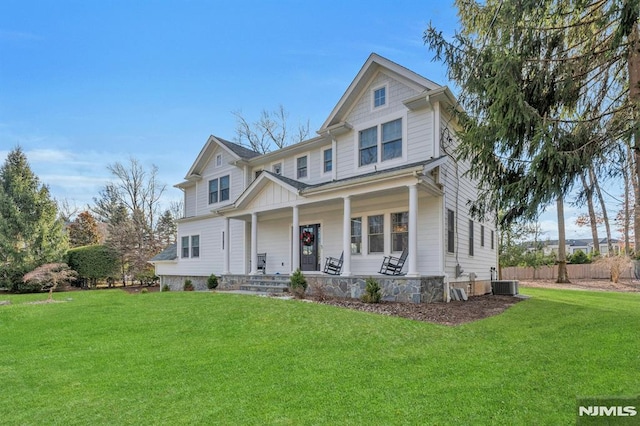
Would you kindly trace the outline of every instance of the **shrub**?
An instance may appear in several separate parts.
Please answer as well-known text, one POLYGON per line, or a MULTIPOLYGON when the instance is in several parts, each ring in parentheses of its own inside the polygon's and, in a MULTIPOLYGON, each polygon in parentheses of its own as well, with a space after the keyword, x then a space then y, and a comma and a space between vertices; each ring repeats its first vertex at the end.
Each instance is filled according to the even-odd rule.
POLYGON ((215 274, 211 274, 208 278, 207 281, 207 285, 208 289, 212 290, 218 287, 218 280, 216 275, 215 274))
POLYGON ((184 283, 183 290, 186 291, 192 291, 195 289, 191 280, 190 279, 186 279, 184 283))
POLYGON ((49 290, 50 296, 52 292, 56 290, 59 284, 66 285, 76 280, 77 276, 76 271, 71 270, 67 264, 63 263, 48 263, 40 266, 34 270, 24 275, 23 279, 18 288, 18 292, 37 292, 49 290))
POLYGON ((370 277, 366 279, 366 285, 365 292, 361 298, 363 302, 368 303, 380 303, 382 296, 381 288, 378 281, 370 277))
POLYGON ((141 294, 145 294, 150 292, 149 291, 147 288, 143 288, 140 292, 141 294))
POLYGON ((292 275, 290 279, 290 288, 295 297, 299 298, 303 298, 307 287, 307 283, 306 279, 300 269, 298 268, 292 275))
POLYGON ((574 264, 584 264, 589 263, 591 262, 588 255, 583 252, 583 251, 579 250, 569 257, 569 263, 574 264))
POLYGON ((77 271, 78 275, 81 280, 87 280, 94 287, 99 279, 105 279, 109 277, 113 277, 119 275, 119 268, 118 257, 115 251, 109 247, 104 245, 92 245, 70 249, 67 253, 67 263, 71 269, 77 271))
POLYGON ((621 254, 619 255, 614 255, 610 256, 602 257, 596 260, 595 264, 604 266, 610 270, 611 276, 611 282, 618 283, 621 275, 625 269, 630 269, 634 266, 631 260, 627 255, 621 254))
POLYGON ((166 292, 170 291, 170 288, 168 284, 164 284, 161 289, 162 292, 168 291, 166 292))

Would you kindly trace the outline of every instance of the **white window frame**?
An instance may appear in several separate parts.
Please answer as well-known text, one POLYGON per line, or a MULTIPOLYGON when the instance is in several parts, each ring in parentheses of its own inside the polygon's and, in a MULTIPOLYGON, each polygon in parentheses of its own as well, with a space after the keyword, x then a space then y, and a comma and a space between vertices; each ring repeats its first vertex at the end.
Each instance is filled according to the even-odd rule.
POLYGON ((354 169, 364 172, 374 171, 378 169, 382 166, 396 166, 407 161, 408 140, 408 117, 406 113, 402 112, 400 113, 387 115, 379 119, 366 122, 354 129, 354 169), (382 160, 382 125, 392 122, 399 119, 402 119, 402 155, 386 160, 382 160), (371 128, 377 126, 377 156, 376 161, 365 165, 360 165, 360 132, 371 128))
POLYGON ((330 147, 326 147, 321 150, 322 162, 322 174, 324 175, 328 175, 332 174, 334 167, 335 169, 334 158, 333 147, 329 146, 330 147), (325 154, 327 151, 331 151, 331 160, 330 158, 332 170, 326 170, 326 165, 325 154))
POLYGON ((222 165, 222 154, 220 153, 216 155, 215 159, 215 163, 216 167, 221 167, 222 165))
POLYGON ((310 155, 308 152, 306 153, 295 157, 295 172, 296 180, 308 180, 310 177, 310 166, 311 162, 310 159, 310 155), (299 176, 299 172, 298 163, 299 159, 303 158, 306 157, 306 175, 302 177, 299 176))
POLYGON ((207 191, 208 203, 209 205, 223 203, 221 202, 229 201, 231 197, 230 190, 231 192, 231 175, 229 174, 220 176, 214 177, 208 180, 207 191), (220 180, 227 177, 229 182, 228 189, 229 193, 227 198, 223 200, 221 198, 221 192, 222 190, 220 180), (217 181, 216 185, 218 190, 216 191, 217 197, 216 201, 211 201, 211 181, 217 181))
POLYGON ((373 87, 371 91, 371 111, 377 111, 388 107, 389 103, 389 90, 388 85, 386 82, 385 84, 373 87), (376 103, 376 92, 383 89, 384 91, 384 103, 380 105, 376 106, 375 101, 376 103))
POLYGON ((283 162, 281 161, 273 163, 272 163, 271 167, 271 171, 275 174, 278 175, 282 175, 283 169, 283 162), (280 171, 276 171, 276 168, 280 169, 278 170, 280 171))

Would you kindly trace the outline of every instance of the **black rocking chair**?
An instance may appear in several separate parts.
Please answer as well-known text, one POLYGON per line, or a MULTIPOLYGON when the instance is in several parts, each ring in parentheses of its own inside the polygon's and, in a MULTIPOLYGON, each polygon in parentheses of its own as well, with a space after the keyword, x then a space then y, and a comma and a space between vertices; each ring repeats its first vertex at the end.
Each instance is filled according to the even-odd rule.
POLYGON ((387 275, 403 275, 402 270, 409 252, 405 248, 400 257, 386 256, 383 261, 379 273, 387 275))
POLYGON ((266 258, 267 254, 265 253, 258 253, 257 256, 257 269, 258 271, 262 270, 262 274, 266 274, 266 258))
POLYGON ((339 258, 340 259, 332 257, 327 257, 325 262, 324 273, 334 275, 338 275, 341 273, 342 265, 343 265, 344 251, 339 258))

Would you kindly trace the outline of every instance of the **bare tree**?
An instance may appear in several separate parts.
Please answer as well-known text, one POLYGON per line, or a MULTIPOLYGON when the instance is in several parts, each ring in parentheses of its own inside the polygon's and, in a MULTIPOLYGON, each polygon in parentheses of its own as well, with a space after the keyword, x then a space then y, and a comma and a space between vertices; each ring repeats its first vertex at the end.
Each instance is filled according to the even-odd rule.
POLYGON ((71 222, 73 218, 80 210, 75 203, 71 204, 67 198, 60 200, 56 200, 58 208, 58 214, 60 219, 65 223, 71 222))
POLYGON ((309 121, 303 124, 298 125, 296 129, 290 129, 288 121, 289 115, 284 106, 280 105, 277 109, 272 111, 262 110, 260 119, 252 123, 245 118, 241 111, 236 111, 232 112, 236 119, 236 141, 249 147, 256 152, 265 153, 269 152, 273 149, 280 149, 286 146, 304 141, 309 135, 309 121))

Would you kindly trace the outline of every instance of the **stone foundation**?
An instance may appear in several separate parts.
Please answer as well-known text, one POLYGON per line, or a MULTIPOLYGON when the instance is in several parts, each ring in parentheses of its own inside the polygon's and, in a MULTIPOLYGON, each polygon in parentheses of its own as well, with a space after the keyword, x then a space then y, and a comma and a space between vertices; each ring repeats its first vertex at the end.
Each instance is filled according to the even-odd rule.
MULTIPOLYGON (((444 277, 440 276, 414 277, 396 276, 373 276, 382 288, 383 300, 387 301, 417 303, 433 303, 446 301, 444 277)), ((305 275, 308 285, 307 294, 312 295, 322 292, 328 296, 349 299, 359 299, 365 292, 367 276, 355 276, 347 277, 323 275, 310 275, 305 275)), ((191 279, 196 290, 207 290, 207 277, 189 276, 161 276, 161 286, 168 285, 171 291, 182 291, 185 279, 191 279)), ((250 278, 246 275, 224 275, 219 278, 218 290, 239 290, 250 278)), ((271 281, 276 277, 283 276, 257 275, 254 279, 260 278, 266 281, 271 281)))

